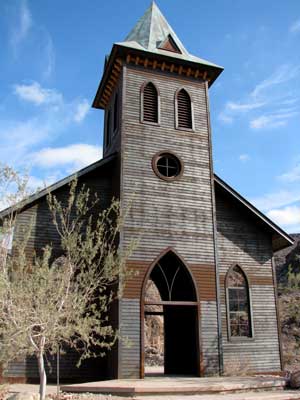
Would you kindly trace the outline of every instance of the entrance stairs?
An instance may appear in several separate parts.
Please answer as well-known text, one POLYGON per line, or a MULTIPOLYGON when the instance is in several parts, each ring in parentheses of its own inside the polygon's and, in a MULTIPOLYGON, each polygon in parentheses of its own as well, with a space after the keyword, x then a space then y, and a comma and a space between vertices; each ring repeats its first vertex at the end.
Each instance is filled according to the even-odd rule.
POLYGON ((85 392, 92 393, 103 394, 125 398, 133 398, 137 400, 180 400, 186 396, 190 400, 279 400, 300 400, 300 391, 290 390, 286 390, 287 382, 285 378, 276 376, 236 377, 212 377, 206 378, 184 377, 169 377, 165 376, 160 378, 156 377, 137 380, 131 379, 102 381, 86 383, 67 385, 61 387, 62 392, 81 393, 85 392))

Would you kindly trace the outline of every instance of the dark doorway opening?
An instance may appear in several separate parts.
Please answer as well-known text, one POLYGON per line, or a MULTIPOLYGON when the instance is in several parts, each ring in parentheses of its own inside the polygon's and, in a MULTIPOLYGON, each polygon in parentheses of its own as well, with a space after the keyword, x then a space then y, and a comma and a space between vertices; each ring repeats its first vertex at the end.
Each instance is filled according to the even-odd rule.
POLYGON ((144 351, 143 355, 145 375, 156 375, 161 374, 172 375, 199 375, 199 367, 200 363, 199 354, 198 305, 196 291, 194 283, 190 273, 180 258, 174 252, 170 251, 156 263, 147 279, 144 295, 143 312, 144 328, 144 351))

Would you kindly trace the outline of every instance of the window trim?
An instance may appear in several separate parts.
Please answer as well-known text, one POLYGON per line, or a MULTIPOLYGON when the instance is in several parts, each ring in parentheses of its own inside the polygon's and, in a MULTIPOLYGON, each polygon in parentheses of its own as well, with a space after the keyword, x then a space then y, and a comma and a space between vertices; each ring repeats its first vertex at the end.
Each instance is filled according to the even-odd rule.
POLYGON ((225 289, 226 309, 227 331, 228 342, 247 342, 255 340, 254 329, 253 311, 252 302, 251 286, 249 278, 247 274, 240 264, 236 263, 231 265, 226 274, 225 279, 225 289), (244 336, 232 336, 231 333, 230 318, 229 299, 229 295, 228 278, 231 271, 234 267, 238 267, 241 271, 245 278, 247 286, 248 297, 249 303, 249 308, 250 330, 250 335, 252 335, 248 337, 244 336))
POLYGON ((176 90, 174 99, 175 111, 175 129, 183 131, 195 132, 194 110, 194 104, 193 99, 190 93, 186 88, 187 87, 182 86, 176 90), (181 90, 184 90, 188 95, 190 100, 191 108, 191 116, 192 128, 184 128, 179 126, 178 109, 178 95, 181 90))
POLYGON ((111 125, 112 115, 111 107, 106 110, 105 121, 105 136, 104 145, 105 151, 109 148, 112 142, 112 129, 111 125))
POLYGON ((160 126, 160 119, 161 115, 160 108, 160 93, 159 89, 155 83, 150 80, 143 83, 140 89, 140 122, 147 125, 158 126, 160 126), (155 87, 157 94, 157 106, 158 110, 157 111, 157 122, 153 122, 147 121, 144 120, 144 93, 145 87, 150 83, 155 87))
POLYGON ((184 164, 182 160, 177 154, 170 150, 164 150, 156 153, 152 158, 151 165, 152 163, 152 168, 155 174, 161 179, 167 182, 172 182, 176 180, 181 178, 184 172, 184 164), (158 169, 157 167, 157 163, 158 159, 162 154, 169 154, 177 158, 180 164, 181 169, 178 175, 172 177, 168 177, 161 174, 158 169))
POLYGON ((119 112, 119 105, 120 103, 119 94, 117 90, 114 95, 113 102, 113 115, 112 119, 113 125, 112 134, 113 138, 116 134, 118 130, 119 126, 119 115, 118 110, 119 112))

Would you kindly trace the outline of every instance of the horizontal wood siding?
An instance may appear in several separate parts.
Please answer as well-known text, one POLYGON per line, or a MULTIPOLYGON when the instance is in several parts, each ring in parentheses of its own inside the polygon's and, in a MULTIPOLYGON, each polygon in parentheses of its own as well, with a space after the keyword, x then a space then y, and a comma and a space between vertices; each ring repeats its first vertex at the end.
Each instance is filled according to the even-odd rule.
POLYGON ((272 249, 271 236, 265 232, 250 219, 221 193, 217 192, 216 197, 219 263, 220 273, 221 299, 222 323, 224 362, 225 371, 244 369, 250 372, 275 371, 280 371, 280 356, 275 297, 272 275, 272 249), (241 340, 232 340, 228 339, 225 290, 225 277, 228 270, 234 264, 240 265, 248 277, 252 303, 252 307, 254 338, 241 340))
POLYGON ((121 323, 120 327, 123 340, 120 341, 119 350, 119 378, 129 379, 130 378, 139 378, 140 374, 140 301, 136 299, 122 299, 120 302, 120 306, 119 310, 121 323))
MULTIPOLYGON (((43 248, 47 245, 52 245, 54 256, 61 254, 60 240, 55 227, 52 222, 52 217, 49 210, 46 197, 43 197, 28 207, 19 214, 17 218, 14 234, 14 244, 18 241, 22 241, 24 237, 24 233, 30 229, 30 234, 26 249, 26 252, 29 260, 33 258, 35 254, 40 255, 43 248)), ((74 381, 92 379, 106 376, 106 360, 99 360, 96 362, 85 361, 79 370, 76 366, 78 359, 78 354, 70 351, 61 357, 61 379, 67 381, 74 381)), ((78 180, 78 189, 83 183, 92 193, 96 191, 100 199, 98 211, 108 206, 111 200, 113 186, 111 180, 111 176, 114 170, 114 165, 111 163, 109 167, 105 166, 86 175, 78 180)), ((33 380, 38 378, 38 371, 35 358, 31 357, 24 360, 12 362, 9 366, 3 373, 4 379, 16 378, 20 381, 29 380, 33 380)), ((69 193, 69 186, 67 185, 53 193, 58 199, 63 202, 67 201, 69 193)), ((49 377, 52 382, 55 378, 55 361, 52 367, 52 373, 49 369, 49 377)))
MULTIPOLYGON (((124 208, 131 202, 129 214, 122 235, 122 245, 127 246, 133 238, 138 238, 138 245, 130 258, 139 274, 128 282, 124 295, 125 299, 140 299, 142 284, 147 270, 153 261, 167 248, 172 247, 185 261, 192 271, 201 299, 211 301, 216 300, 215 287, 215 277, 211 187, 206 95, 204 83, 156 72, 147 71, 137 67, 125 67, 124 72, 124 87, 125 93, 123 107, 121 155, 122 160, 121 173, 121 199, 124 208), (143 84, 152 81, 160 92, 160 125, 141 124, 140 105, 140 90, 143 84), (174 152, 183 162, 184 172, 180 178, 171 182, 167 182, 157 177, 152 168, 152 157, 160 151, 174 152), (175 129, 175 92, 183 86, 192 97, 194 113, 194 132, 175 129)), ((214 324, 216 315, 211 314, 206 317, 214 324)), ((129 359, 124 349, 122 354, 129 359)), ((122 314, 121 321, 127 316, 122 314)))

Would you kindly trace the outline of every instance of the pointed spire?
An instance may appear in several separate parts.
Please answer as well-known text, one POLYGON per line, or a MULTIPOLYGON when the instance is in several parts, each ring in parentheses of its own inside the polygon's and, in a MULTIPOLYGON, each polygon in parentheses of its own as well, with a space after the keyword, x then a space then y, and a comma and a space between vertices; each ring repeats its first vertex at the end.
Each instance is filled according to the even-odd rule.
POLYGON ((149 52, 193 62, 208 66, 215 67, 223 69, 223 68, 206 60, 200 58, 189 54, 184 46, 157 6, 154 0, 150 5, 143 16, 142 16, 123 42, 114 43, 120 46, 149 52))
POLYGON ((146 50, 155 52, 170 36, 173 42, 174 42, 180 53, 188 55, 187 51, 179 39, 176 34, 163 15, 154 1, 152 1, 150 6, 134 27, 126 38, 124 42, 136 42, 146 50))

